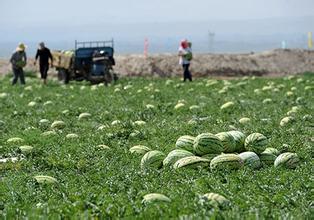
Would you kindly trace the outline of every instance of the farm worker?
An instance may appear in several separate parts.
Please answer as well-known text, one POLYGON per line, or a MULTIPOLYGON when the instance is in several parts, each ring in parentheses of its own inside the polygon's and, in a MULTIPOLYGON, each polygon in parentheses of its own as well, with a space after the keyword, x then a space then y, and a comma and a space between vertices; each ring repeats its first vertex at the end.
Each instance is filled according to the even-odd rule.
POLYGON ((49 49, 46 47, 45 46, 44 42, 40 42, 42 43, 39 43, 39 48, 37 51, 35 58, 34 65, 36 65, 36 62, 39 56, 39 63, 41 78, 42 79, 44 84, 48 83, 47 82, 47 75, 49 68, 49 58, 51 61, 51 67, 53 67, 53 58, 49 49))
POLYGON ((15 51, 12 55, 10 61, 11 65, 12 63, 12 68, 14 76, 12 83, 12 85, 15 85, 17 82, 18 78, 20 78, 20 81, 22 85, 25 85, 25 80, 23 68, 25 67, 27 62, 27 58, 25 50, 26 50, 26 45, 22 44, 24 43, 19 43, 19 44, 15 51))
POLYGON ((178 56, 180 57, 179 64, 182 65, 183 69, 183 73, 184 81, 183 79, 184 83, 188 78, 190 82, 191 80, 192 82, 192 77, 191 73, 189 69, 192 58, 192 51, 191 46, 192 44, 186 40, 182 40, 180 44, 178 56))

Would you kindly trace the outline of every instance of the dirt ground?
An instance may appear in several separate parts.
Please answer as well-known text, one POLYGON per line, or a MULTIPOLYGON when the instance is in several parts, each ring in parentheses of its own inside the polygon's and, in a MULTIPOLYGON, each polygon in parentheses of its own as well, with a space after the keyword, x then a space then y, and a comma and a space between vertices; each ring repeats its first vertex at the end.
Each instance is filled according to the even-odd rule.
MULTIPOLYGON (((207 76, 230 77, 246 75, 269 76, 276 76, 309 72, 314 72, 314 51, 304 50, 299 49, 287 50, 275 49, 277 50, 266 51, 261 53, 239 54, 195 54, 191 66, 191 71, 194 76, 207 76)), ((123 76, 157 76, 162 77, 177 76, 181 76, 182 72, 182 68, 178 63, 178 56, 174 54, 159 54, 155 55, 152 55, 146 58, 142 55, 115 55, 116 62, 115 71, 123 76)), ((8 61, 2 59, 0 62, 0 74, 5 74, 11 71, 11 67, 8 61)), ((28 66, 24 69, 27 71, 37 71, 38 67, 33 66, 33 60, 29 59, 28 66)), ((53 74, 56 72, 52 68, 49 73, 53 74)))

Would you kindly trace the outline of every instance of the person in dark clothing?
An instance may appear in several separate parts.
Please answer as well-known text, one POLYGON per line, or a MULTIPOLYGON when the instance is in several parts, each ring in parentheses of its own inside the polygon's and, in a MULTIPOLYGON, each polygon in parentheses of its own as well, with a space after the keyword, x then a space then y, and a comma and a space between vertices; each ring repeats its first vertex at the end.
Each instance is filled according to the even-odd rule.
POLYGON ((12 63, 12 68, 14 76, 12 83, 12 85, 15 85, 17 82, 18 78, 20 78, 20 81, 22 85, 25 85, 25 80, 23 68, 26 66, 27 61, 27 57, 25 52, 26 46, 22 43, 20 43, 16 49, 16 50, 12 55, 10 61, 11 65, 12 63))
POLYGON ((44 41, 39 44, 39 49, 38 49, 36 54, 35 59, 34 65, 36 65, 36 62, 39 56, 39 67, 41 75, 41 79, 43 79, 43 83, 46 84, 47 82, 47 75, 49 68, 49 58, 51 61, 51 67, 53 67, 53 58, 49 49, 45 47, 44 41))

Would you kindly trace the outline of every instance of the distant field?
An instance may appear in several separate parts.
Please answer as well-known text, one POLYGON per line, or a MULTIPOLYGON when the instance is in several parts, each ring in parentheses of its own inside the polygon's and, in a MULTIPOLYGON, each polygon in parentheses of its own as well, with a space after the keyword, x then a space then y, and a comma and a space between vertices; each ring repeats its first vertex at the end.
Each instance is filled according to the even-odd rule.
POLYGON ((38 79, 28 77, 26 87, 11 87, 9 78, 3 78, 0 83, 0 160, 6 158, 18 158, 16 162, 0 162, 0 215, 2 219, 37 218, 64 219, 92 218, 99 219, 285 219, 310 219, 313 212, 311 191, 313 167, 313 150, 314 74, 309 74, 274 79, 247 77, 234 80, 215 80, 207 78, 200 78, 191 83, 183 83, 177 79, 122 78, 117 84, 107 87, 74 82, 66 86, 50 80, 48 87, 40 85, 38 79), (142 169, 140 165, 142 155, 131 154, 129 149, 136 145, 144 145, 153 150, 159 150, 166 155, 175 148, 176 141, 180 136, 187 135, 196 136, 202 133, 209 132, 214 134, 237 129, 247 136, 258 131, 268 138, 268 147, 276 148, 281 152, 296 152, 300 160, 296 169, 276 168, 272 165, 266 165, 254 170, 245 166, 237 170, 211 171, 209 162, 201 167, 173 169, 167 167, 142 169), (212 192, 219 193, 231 202, 226 206, 220 207, 203 199, 202 195, 212 192), (148 204, 142 203, 143 196, 149 193, 161 193, 169 198, 171 202, 153 202, 148 204), (38 175, 47 175, 56 179, 57 183, 38 183, 33 177, 38 175), (65 128, 51 129, 51 124, 59 119, 65 123, 65 128), (280 126, 280 121, 287 116, 288 111, 293 120, 284 126, 280 126), (224 110, 220 108, 225 102, 234 102, 233 106, 224 110), (18 147, 27 145, 34 148, 28 152, 22 150, 18 147), (252 120, 246 124, 239 123, 239 119, 247 117, 252 120), (79 119, 80 113, 90 113, 85 118, 79 119), (175 109, 177 103, 183 103, 182 107, 175 109), (51 130, 50 135, 45 136, 41 134, 51 130))

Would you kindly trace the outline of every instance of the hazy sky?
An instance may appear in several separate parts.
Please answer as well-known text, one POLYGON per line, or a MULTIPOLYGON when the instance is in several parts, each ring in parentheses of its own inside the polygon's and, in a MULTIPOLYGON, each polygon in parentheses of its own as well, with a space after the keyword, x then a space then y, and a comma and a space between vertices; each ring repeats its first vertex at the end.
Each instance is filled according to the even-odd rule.
POLYGON ((35 51, 38 41, 44 41, 53 48, 73 48, 74 39, 84 41, 92 40, 115 39, 117 52, 141 52, 144 39, 149 38, 151 51, 162 52, 176 50, 177 44, 182 38, 187 38, 193 41, 194 51, 205 51, 207 47, 209 30, 215 32, 215 39, 217 51, 243 51, 262 50, 279 47, 282 40, 286 40, 291 47, 304 47, 307 41, 306 37, 308 31, 314 31, 314 0, 0 0, 0 56, 8 56, 18 42, 24 42, 29 45, 30 51, 35 51))
POLYGON ((98 21, 111 23, 150 22, 185 21, 183 20, 198 21, 211 20, 256 19, 276 17, 289 17, 314 16, 314 0, 191 0, 92 0, 50 0, 46 1, 42 0, 0 0, 0 24, 4 25, 29 26, 35 26, 43 24, 50 25, 89 23, 98 21))

